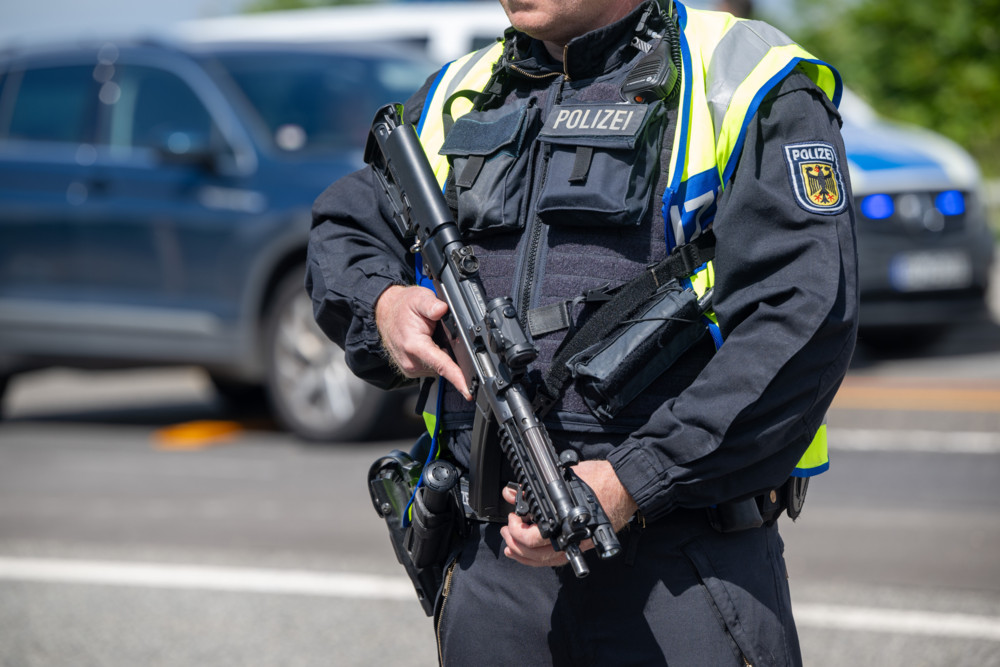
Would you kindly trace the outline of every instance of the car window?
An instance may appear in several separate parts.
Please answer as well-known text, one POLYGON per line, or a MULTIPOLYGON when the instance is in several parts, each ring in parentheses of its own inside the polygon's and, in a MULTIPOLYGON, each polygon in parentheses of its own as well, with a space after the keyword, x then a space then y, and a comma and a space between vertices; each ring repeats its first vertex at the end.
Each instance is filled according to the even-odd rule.
POLYGON ((109 142, 115 152, 128 152, 134 148, 168 149, 174 152, 184 152, 192 146, 207 147, 215 140, 211 115, 189 85, 174 73, 159 68, 143 66, 124 66, 102 91, 102 101, 110 107, 109 142))
POLYGON ((91 139, 97 88, 92 74, 93 65, 80 66, 50 67, 24 70, 21 74, 16 96, 10 112, 5 134, 9 139, 82 143, 91 139))
POLYGON ((386 58, 373 58, 340 54, 294 53, 241 53, 220 55, 217 59, 234 81, 269 132, 274 145, 285 151, 358 149, 363 147, 374 112, 385 103, 405 100, 422 84, 431 69, 420 61, 386 58))

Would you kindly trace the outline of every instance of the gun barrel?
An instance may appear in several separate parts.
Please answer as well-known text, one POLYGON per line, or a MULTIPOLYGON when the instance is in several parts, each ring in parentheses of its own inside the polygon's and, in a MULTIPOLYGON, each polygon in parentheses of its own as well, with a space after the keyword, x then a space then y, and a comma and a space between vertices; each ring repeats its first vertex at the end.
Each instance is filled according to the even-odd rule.
POLYGON ((386 124, 381 127, 389 130, 385 136, 377 135, 386 162, 386 166, 402 195, 409 219, 410 232, 419 240, 425 266, 433 278, 441 275, 448 261, 448 253, 456 243, 459 248, 464 245, 459 230, 447 205, 413 126, 406 124, 399 124, 391 128, 386 124))
POLYGON ((583 578, 589 574, 589 569, 581 552, 578 546, 574 544, 571 544, 566 547, 565 551, 567 559, 577 578, 583 578))

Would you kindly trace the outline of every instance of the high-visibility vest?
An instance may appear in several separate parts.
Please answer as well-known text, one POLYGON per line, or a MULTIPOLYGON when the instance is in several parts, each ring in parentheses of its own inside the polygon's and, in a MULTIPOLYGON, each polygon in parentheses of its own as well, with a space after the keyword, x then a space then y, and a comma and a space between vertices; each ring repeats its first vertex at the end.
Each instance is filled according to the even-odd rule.
MULTIPOLYGON (((796 68, 811 78, 835 105, 839 103, 843 85, 836 70, 808 53, 782 32, 763 22, 737 18, 725 13, 691 9, 675 3, 678 13, 682 67, 677 127, 673 140, 667 187, 662 198, 662 210, 668 250, 697 238, 713 222, 718 198, 736 167, 748 126, 767 93, 796 68)), ((439 153, 445 139, 444 106, 453 119, 473 109, 469 96, 455 95, 461 91, 483 91, 503 52, 504 44, 500 42, 457 59, 442 68, 429 90, 417 131, 439 185, 443 188, 449 173, 448 159, 439 153)), ((806 478, 824 471, 829 467, 826 424, 822 425, 792 475, 806 478)), ((687 280, 700 296, 713 285, 714 271, 710 261, 687 280)), ((709 313, 717 346, 723 344, 713 314, 709 313)), ((434 430, 434 414, 424 414, 430 431, 434 430)))

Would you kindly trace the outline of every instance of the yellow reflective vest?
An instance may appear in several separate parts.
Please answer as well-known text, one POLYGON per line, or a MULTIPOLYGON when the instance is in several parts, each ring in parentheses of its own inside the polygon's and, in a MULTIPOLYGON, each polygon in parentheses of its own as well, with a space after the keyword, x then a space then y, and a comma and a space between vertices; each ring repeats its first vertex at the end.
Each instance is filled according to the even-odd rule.
MULTIPOLYGON (((668 250, 697 238, 713 221, 716 203, 739 158, 748 125, 767 93, 796 68, 807 75, 837 105, 843 88, 837 71, 812 56, 780 31, 762 22, 736 18, 726 13, 690 9, 677 4, 682 64, 677 130, 673 138, 668 187, 663 194, 663 217, 668 250)), ((473 108, 468 96, 454 95, 461 91, 483 91, 505 46, 500 42, 452 61, 440 71, 429 92, 417 130, 439 184, 443 189, 449 172, 448 158, 438 153, 446 137, 445 110, 455 119, 473 108)), ((808 477, 825 471, 829 466, 826 425, 821 427, 795 469, 794 476, 808 477)), ((689 278, 691 287, 700 295, 712 286, 715 273, 710 261, 689 278)), ((424 414, 430 431, 434 430, 434 414, 424 414)), ((723 344, 716 325, 710 327, 718 345, 723 344)))

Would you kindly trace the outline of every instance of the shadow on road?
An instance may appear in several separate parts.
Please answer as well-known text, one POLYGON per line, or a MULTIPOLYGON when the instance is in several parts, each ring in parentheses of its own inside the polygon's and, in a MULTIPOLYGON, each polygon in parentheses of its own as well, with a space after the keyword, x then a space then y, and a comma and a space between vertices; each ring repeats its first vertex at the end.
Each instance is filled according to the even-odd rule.
MULTIPOLYGON (((228 399, 187 379, 184 370, 160 372, 163 391, 158 394, 150 381, 138 391, 130 391, 130 386, 142 373, 133 369, 127 372, 101 371, 67 371, 49 376, 25 377, 24 392, 32 395, 26 400, 6 399, 2 424, 65 424, 127 426, 162 429, 190 422, 235 422, 241 432, 281 435, 283 428, 275 419, 263 393, 244 396, 238 400, 228 399), (52 388, 52 400, 45 400, 47 388, 52 388)), ((387 401, 385 416, 365 441, 417 438, 421 427, 420 420, 413 412, 412 402, 400 395, 398 400, 387 401)), ((302 445, 336 444, 301 440, 302 445)), ((11 394, 20 388, 13 382, 11 394)))
MULTIPOLYGON (((200 420, 237 422, 241 431, 277 434, 281 432, 262 393, 244 396, 237 400, 223 398, 198 373, 187 370, 69 371, 57 370, 24 374, 25 381, 12 380, 1 405, 3 421, 10 424, 25 423, 116 425, 147 427, 157 429, 200 420), (22 394, 12 400, 12 393, 22 394)), ((962 325, 944 330, 929 338, 916 338, 904 329, 888 335, 860 336, 850 370, 865 373, 883 364, 891 365, 926 360, 937 362, 965 357, 975 363, 975 357, 1000 355, 1000 316, 985 314, 962 325)), ((369 441, 415 438, 421 430, 421 424, 413 409, 412 399, 400 393, 398 401, 392 401, 377 430, 370 435, 369 441)))

